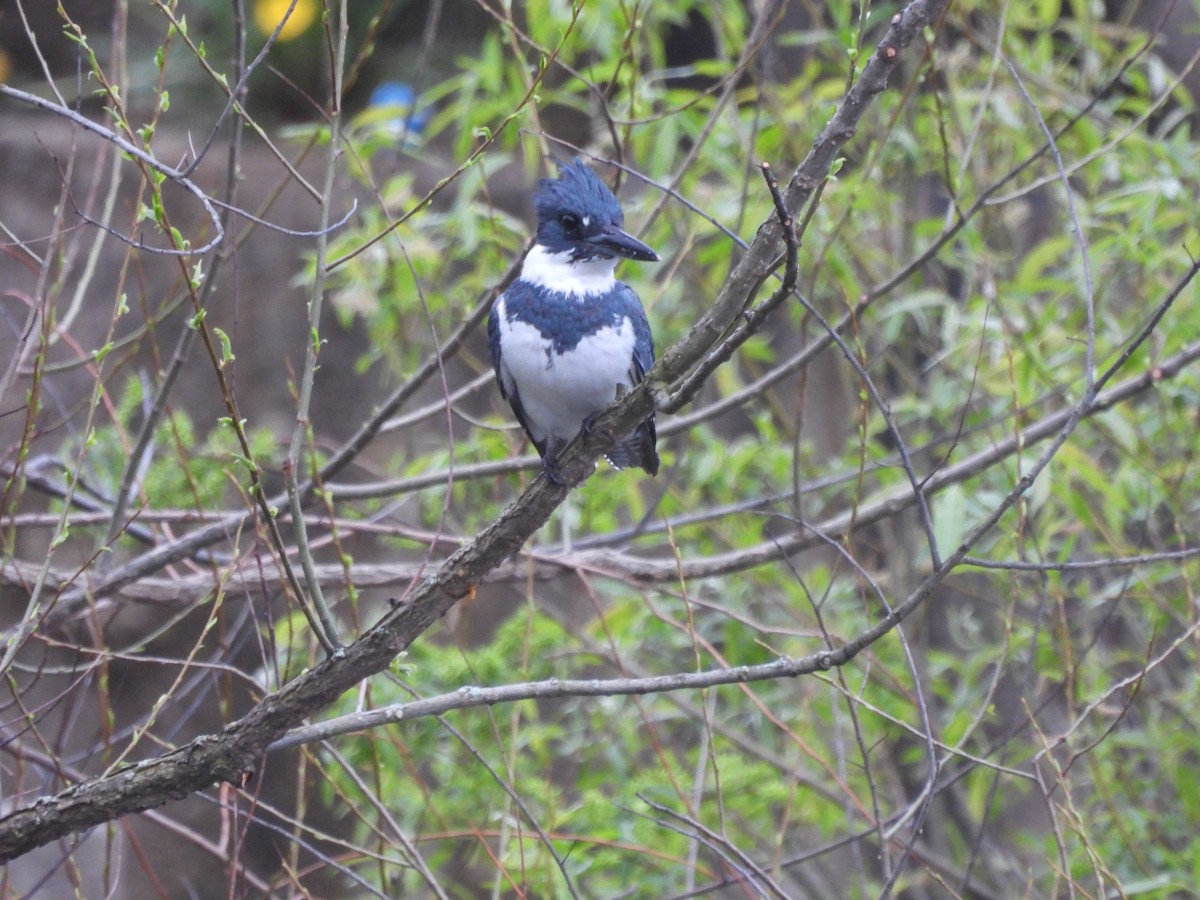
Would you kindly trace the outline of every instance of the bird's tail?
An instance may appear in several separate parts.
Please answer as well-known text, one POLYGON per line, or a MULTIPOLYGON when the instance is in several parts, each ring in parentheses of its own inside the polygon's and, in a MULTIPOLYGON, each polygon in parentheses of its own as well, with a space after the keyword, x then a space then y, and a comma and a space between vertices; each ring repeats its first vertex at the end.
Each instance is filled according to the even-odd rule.
POLYGON ((650 418, 638 426, 632 435, 619 443, 605 457, 614 468, 621 469, 633 467, 641 468, 652 475, 657 475, 659 468, 659 459, 656 449, 656 436, 654 420, 650 418))

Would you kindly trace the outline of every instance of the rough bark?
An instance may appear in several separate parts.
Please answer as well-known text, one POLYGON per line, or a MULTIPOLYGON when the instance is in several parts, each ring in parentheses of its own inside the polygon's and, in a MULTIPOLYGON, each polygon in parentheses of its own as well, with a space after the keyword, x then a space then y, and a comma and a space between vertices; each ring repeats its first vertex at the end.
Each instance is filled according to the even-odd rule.
MULTIPOLYGON (((452 556, 407 598, 352 644, 271 695, 218 734, 200 737, 175 751, 80 784, 16 810, 0 819, 0 860, 10 860, 46 843, 128 814, 157 807, 223 781, 237 784, 252 775, 267 746, 366 678, 385 669, 394 658, 472 589, 474 584, 520 548, 563 500, 568 490, 540 478, 475 540, 452 556)), ((711 307, 683 339, 670 348, 641 385, 600 418, 593 429, 566 449, 560 461, 565 474, 582 478, 591 472, 594 461, 612 444, 612 435, 626 433, 654 409, 658 397, 710 351, 777 264, 783 247, 779 223, 773 217, 763 224, 711 307)), ((914 0, 898 14, 828 125, 789 181, 785 196, 793 214, 825 177, 874 97, 884 90, 902 55, 924 28, 939 21, 951 0, 914 0)))

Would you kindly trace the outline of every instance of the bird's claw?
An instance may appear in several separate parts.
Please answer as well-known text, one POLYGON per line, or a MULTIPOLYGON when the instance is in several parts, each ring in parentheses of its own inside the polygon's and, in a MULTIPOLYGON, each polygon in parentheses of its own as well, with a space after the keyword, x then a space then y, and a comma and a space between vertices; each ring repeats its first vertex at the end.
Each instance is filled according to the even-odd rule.
POLYGON ((542 462, 544 474, 550 482, 558 486, 566 486, 566 482, 557 464, 548 458, 543 458, 542 462))

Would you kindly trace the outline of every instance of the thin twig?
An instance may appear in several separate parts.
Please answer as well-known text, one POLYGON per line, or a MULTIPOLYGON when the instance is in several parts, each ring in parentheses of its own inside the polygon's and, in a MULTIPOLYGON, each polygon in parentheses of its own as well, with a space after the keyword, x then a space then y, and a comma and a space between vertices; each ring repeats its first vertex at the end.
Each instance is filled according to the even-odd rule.
MULTIPOLYGON (((673 412, 691 399, 715 369, 727 362, 744 342, 758 332, 770 316, 795 291, 798 272, 798 242, 794 219, 787 207, 769 163, 760 163, 760 169, 769 190, 784 243, 783 265, 784 271, 782 283, 766 301, 743 312, 737 324, 724 340, 716 345, 687 376, 674 384, 670 395, 659 407, 666 412, 673 412)), ((761 286, 761 281, 751 295, 751 300, 761 286)), ((776 271, 773 266, 763 281, 776 271)))
MULTIPOLYGON (((8 859, 64 834, 204 788, 216 780, 236 781, 255 767, 263 750, 290 728, 332 702, 365 677, 386 667, 392 659, 460 599, 473 591, 476 581, 518 549, 564 499, 565 490, 538 478, 523 496, 470 544, 454 555, 401 604, 338 656, 319 664, 265 699, 217 735, 201 737, 174 752, 135 765, 107 777, 77 785, 32 806, 21 807, 0 820, 0 858, 8 859)), ((589 468, 607 447, 608 435, 624 433, 651 412, 664 387, 693 367, 724 333, 778 254, 780 239, 777 222, 761 229, 711 308, 685 338, 669 349, 645 381, 601 417, 597 430, 572 443, 563 454, 564 470, 589 468)), ((946 7, 948 0, 916 0, 897 15, 879 47, 863 67, 862 74, 800 168, 794 174, 785 195, 789 209, 798 207, 820 182, 875 96, 883 90, 903 51, 946 7)), ((813 655, 809 663, 819 669, 844 664, 914 611, 949 568, 945 566, 879 623, 843 647, 813 655)), ((946 562, 952 567, 985 532, 978 531, 946 562)), ((1023 479, 1011 495, 1014 502, 1033 481, 1023 479)), ((1072 430, 1083 413, 1068 424, 1072 430)))

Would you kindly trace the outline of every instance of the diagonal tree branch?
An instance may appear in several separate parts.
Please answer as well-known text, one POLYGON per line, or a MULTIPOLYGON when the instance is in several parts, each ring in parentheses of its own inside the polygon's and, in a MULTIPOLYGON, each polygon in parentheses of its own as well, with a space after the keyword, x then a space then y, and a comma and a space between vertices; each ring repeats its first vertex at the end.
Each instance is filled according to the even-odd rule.
MULTIPOLYGON (((751 547, 684 561, 640 555, 606 547, 580 548, 569 554, 525 548, 518 559, 499 565, 477 580, 493 583, 555 578, 565 571, 587 571, 649 584, 718 577, 751 569, 821 545, 829 539, 843 540, 853 528, 876 524, 909 509, 917 501, 910 487, 906 485, 863 499, 854 514, 843 510, 808 526, 751 547)), ((1054 437, 1076 410, 1072 406, 1047 413, 1012 436, 937 469, 924 483, 930 497, 953 485, 960 484, 1038 444, 1054 437)), ((1082 412, 1085 419, 1126 403, 1181 374, 1200 361, 1200 340, 1100 393, 1082 412)), ((119 591, 111 603, 139 602, 170 606, 197 602, 215 589, 210 573, 177 577, 141 578, 119 591)), ((1192 549, 1129 558, 1042 564, 986 561, 975 557, 963 561, 971 566, 1039 571, 1099 568, 1115 565, 1130 566, 1172 558, 1185 558, 1200 551, 1192 549)), ((385 588, 408 584, 418 577, 422 563, 374 563, 355 566, 355 586, 385 588)), ((10 559, 0 564, 0 584, 21 588, 36 579, 37 564, 10 559)), ((325 587, 344 586, 345 568, 339 563, 319 565, 314 570, 325 587)), ((253 584, 279 588, 281 574, 254 572, 253 584)), ((55 570, 48 575, 48 584, 56 591, 65 587, 73 573, 55 570)), ((228 592, 247 577, 244 571, 232 567, 223 588, 228 592)), ((1180 287, 1190 282, 1191 274, 1182 276, 1180 287)), ((756 508, 770 505, 765 501, 755 501, 756 508)), ((440 472, 436 484, 445 480, 440 472)), ((82 515, 74 521, 88 522, 82 515)))
MULTIPOLYGON (((362 637, 262 701, 219 734, 203 736, 177 750, 72 787, 12 812, 0 820, 0 860, 9 860, 56 839, 127 814, 160 806, 222 781, 240 783, 253 774, 267 747, 309 716, 326 707, 359 682, 380 671, 463 597, 473 592, 475 583, 519 549, 564 499, 568 490, 541 477, 475 540, 454 555, 362 637)), ((774 216, 763 224, 708 312, 687 335, 667 351, 642 384, 602 416, 591 431, 570 445, 561 458, 568 482, 589 475, 596 459, 621 435, 647 416, 662 396, 715 345, 760 283, 775 269, 782 252, 781 228, 774 216)), ((791 178, 785 197, 792 214, 822 180, 874 97, 884 90, 905 49, 944 13, 951 0, 915 0, 894 17, 884 37, 813 148, 791 178)), ((866 644, 857 644, 850 653, 822 653, 814 662, 819 669, 848 659, 866 644)), ((891 616, 878 626, 889 630, 900 620, 891 616)))

